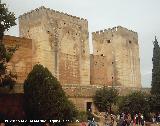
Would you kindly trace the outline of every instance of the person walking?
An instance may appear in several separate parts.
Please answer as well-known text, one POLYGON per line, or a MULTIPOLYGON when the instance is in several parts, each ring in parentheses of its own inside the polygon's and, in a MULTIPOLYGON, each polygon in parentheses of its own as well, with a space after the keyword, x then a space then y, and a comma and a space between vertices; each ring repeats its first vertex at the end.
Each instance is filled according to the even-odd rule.
POLYGON ((138 116, 138 125, 140 126, 141 124, 141 113, 139 113, 138 116))
POLYGON ((127 125, 128 126, 130 126, 131 122, 131 116, 128 112, 128 114, 126 114, 126 118, 125 118, 127 125))
POLYGON ((138 126, 138 121, 139 123, 138 119, 138 115, 137 113, 135 117, 136 121, 136 126, 138 126))
POLYGON ((144 126, 145 122, 144 117, 145 116, 141 115, 141 125, 144 126))

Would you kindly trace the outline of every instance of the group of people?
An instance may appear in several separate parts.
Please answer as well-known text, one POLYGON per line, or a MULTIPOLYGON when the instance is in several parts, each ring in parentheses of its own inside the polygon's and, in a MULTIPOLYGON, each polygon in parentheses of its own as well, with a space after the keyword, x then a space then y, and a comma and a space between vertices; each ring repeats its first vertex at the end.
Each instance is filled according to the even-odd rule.
POLYGON ((153 123, 160 123, 160 113, 157 113, 153 115, 152 120, 153 123))
POLYGON ((100 112, 96 114, 94 113, 92 113, 93 116, 99 119, 99 121, 97 122, 95 122, 94 118, 88 120, 88 126, 116 126, 115 115, 106 113, 104 112, 100 112))
POLYGON ((94 119, 94 117, 92 120, 88 120, 88 126, 144 126, 145 122, 143 114, 139 113, 134 115, 134 117, 131 117, 131 114, 127 113, 123 113, 120 115, 114 116, 116 115, 105 113, 101 113, 97 114, 93 113, 93 116, 98 118, 99 120, 97 124, 94 119))
POLYGON ((127 113, 122 113, 119 120, 118 126, 144 126, 145 122, 143 114, 139 113, 134 115, 133 119, 131 116, 131 114, 127 113))

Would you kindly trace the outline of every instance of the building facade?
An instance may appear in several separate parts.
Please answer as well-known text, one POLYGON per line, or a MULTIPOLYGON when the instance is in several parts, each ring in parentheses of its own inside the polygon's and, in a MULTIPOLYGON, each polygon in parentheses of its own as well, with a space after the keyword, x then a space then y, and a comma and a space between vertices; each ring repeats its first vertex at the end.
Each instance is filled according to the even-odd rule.
POLYGON ((138 37, 137 33, 129 30, 125 28, 119 26, 112 29, 94 32, 92 34, 93 50, 93 54, 90 54, 89 44, 88 21, 85 19, 73 16, 43 7, 39 8, 24 14, 19 17, 19 25, 20 37, 15 37, 5 36, 4 39, 6 46, 18 44, 19 46, 8 65, 10 69, 16 71, 18 76, 17 83, 15 88, 15 92, 22 93, 23 91, 23 83, 28 74, 32 68, 36 64, 41 64, 49 69, 52 73, 60 82, 63 88, 67 95, 76 105, 79 110, 86 110, 91 108, 93 104, 92 98, 96 90, 101 88, 104 86, 113 86, 118 88, 120 92, 124 92, 123 88, 141 88, 140 71, 139 49, 138 42, 138 37))
POLYGON ((113 86, 132 87, 132 88, 136 87, 141 88, 141 81, 140 66, 139 49, 138 40, 138 36, 136 32, 132 31, 120 26, 111 29, 103 30, 95 32, 92 33, 93 51, 91 67, 91 84, 100 84, 108 86, 108 85, 113 86))
POLYGON ((83 19, 81 19, 77 17, 62 13, 43 7, 40 7, 40 8, 32 11, 19 17, 20 37, 24 37, 27 38, 32 39, 34 52, 33 55, 33 64, 35 64, 40 63, 48 68, 52 73, 52 74, 58 78, 62 85, 65 84, 80 84, 89 85, 90 83, 90 58, 89 49, 88 28, 88 24, 87 20, 83 19))

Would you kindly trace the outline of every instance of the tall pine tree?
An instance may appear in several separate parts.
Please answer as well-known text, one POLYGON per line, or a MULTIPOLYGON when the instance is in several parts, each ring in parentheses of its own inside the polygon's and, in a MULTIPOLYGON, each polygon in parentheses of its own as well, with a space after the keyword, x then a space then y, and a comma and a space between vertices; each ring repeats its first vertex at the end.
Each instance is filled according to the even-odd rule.
POLYGON ((154 44, 153 55, 152 62, 153 62, 152 77, 152 83, 151 94, 160 94, 160 48, 158 44, 157 38, 155 36, 155 39, 153 43, 154 44))

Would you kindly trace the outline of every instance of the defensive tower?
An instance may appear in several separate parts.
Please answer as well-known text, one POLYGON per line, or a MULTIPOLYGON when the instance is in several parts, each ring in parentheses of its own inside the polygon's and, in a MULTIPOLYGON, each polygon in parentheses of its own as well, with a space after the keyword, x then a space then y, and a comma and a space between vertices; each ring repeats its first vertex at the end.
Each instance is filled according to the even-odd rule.
POLYGON ((33 60, 33 65, 39 63, 47 67, 53 74, 55 76, 60 80, 61 84, 77 84, 90 85, 90 62, 88 32, 88 21, 85 19, 73 16, 43 7, 43 6, 30 12, 24 14, 19 17, 20 37, 24 37, 32 39, 33 43, 33 57, 32 62, 33 60))
POLYGON ((141 87, 140 63, 139 54, 138 36, 136 32, 132 31, 120 26, 111 29, 103 30, 95 32, 92 33, 93 50, 93 54, 91 57, 91 62, 92 60, 91 67, 91 84, 105 85, 110 86, 134 87, 139 88, 141 87))

